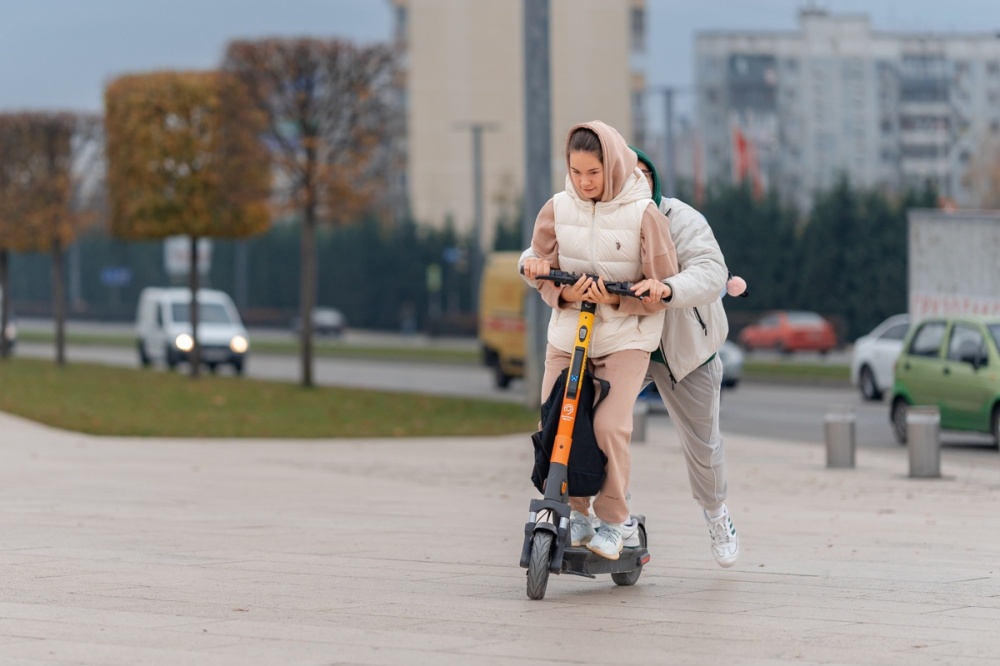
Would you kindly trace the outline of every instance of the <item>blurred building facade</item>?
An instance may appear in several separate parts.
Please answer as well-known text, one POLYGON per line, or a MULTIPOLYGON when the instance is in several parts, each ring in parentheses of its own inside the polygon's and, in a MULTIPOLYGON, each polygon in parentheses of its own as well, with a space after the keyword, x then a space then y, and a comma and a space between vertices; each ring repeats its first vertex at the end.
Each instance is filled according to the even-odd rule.
POLYGON ((820 9, 801 10, 798 32, 708 32, 696 36, 696 75, 698 119, 702 130, 705 179, 749 179, 757 188, 774 187, 806 208, 815 190, 828 187, 844 172, 854 185, 890 189, 933 182, 943 196, 962 205, 976 206, 975 195, 964 182, 980 146, 993 144, 1000 133, 1000 38, 995 34, 889 34, 872 31, 867 15, 831 15, 820 9))
MULTIPOLYGON (((479 131, 481 139, 483 225, 481 240, 484 250, 491 248, 497 221, 520 219, 525 163, 525 131, 523 1, 485 2, 462 0, 390 0, 395 14, 395 38, 402 52, 403 76, 401 87, 405 120, 405 189, 411 216, 420 223, 440 227, 450 220, 458 232, 469 233, 474 222, 473 133, 479 131)), ((552 191, 562 190, 566 173, 564 156, 566 131, 576 123, 600 118, 618 129, 628 141, 642 143, 645 121, 642 110, 645 62, 645 0, 550 0, 550 52, 552 163, 552 191)))

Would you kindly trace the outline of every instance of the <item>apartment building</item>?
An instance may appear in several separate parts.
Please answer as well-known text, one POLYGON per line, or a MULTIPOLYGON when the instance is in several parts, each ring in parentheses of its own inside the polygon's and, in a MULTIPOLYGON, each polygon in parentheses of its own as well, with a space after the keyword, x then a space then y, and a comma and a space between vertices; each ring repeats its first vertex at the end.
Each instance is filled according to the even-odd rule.
MULTIPOLYGON (((491 247, 497 221, 520 219, 525 161, 523 1, 482 2, 465 0, 391 0, 395 14, 396 39, 403 53, 404 74, 402 92, 405 115, 406 192, 412 216, 419 222, 440 227, 450 221, 459 232, 471 231, 475 213, 473 136, 481 136, 483 228, 480 237, 485 250, 491 247)), ((550 0, 551 137, 553 193, 563 188, 565 175, 564 146, 566 132, 575 123, 599 118, 618 128, 629 141, 641 140, 645 23, 645 0, 550 0)))
POLYGON ((995 34, 900 34, 874 31, 864 15, 832 15, 822 10, 801 10, 797 32, 705 32, 696 37, 696 83, 707 180, 749 177, 761 187, 777 187, 781 193, 807 208, 816 189, 829 187, 842 172, 856 185, 894 189, 932 181, 943 195, 962 205, 980 205, 964 179, 981 146, 994 145, 1000 133, 1000 38, 995 34))

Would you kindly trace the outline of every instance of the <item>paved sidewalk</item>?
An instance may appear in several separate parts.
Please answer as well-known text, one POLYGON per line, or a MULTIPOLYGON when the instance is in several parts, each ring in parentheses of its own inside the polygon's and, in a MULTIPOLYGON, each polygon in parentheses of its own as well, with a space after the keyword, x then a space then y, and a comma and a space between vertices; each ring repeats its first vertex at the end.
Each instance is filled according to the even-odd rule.
POLYGON ((996 517, 1000 488, 1000 460, 995 451, 945 451, 941 479, 910 480, 905 449, 859 450, 855 470, 826 470, 824 447, 729 436, 730 506, 744 545, 741 560, 732 570, 718 569, 710 555, 706 529, 689 492, 678 445, 668 419, 650 419, 647 444, 634 444, 633 508, 647 514, 652 558, 635 588, 617 588, 606 575, 595 580, 553 575, 544 601, 526 599, 524 571, 516 565, 530 496, 528 436, 446 440, 226 441, 99 438, 55 431, 0 413, 0 665, 53 664, 174 665, 642 664, 741 665, 804 664, 995 664, 1000 646, 1000 534, 996 517))

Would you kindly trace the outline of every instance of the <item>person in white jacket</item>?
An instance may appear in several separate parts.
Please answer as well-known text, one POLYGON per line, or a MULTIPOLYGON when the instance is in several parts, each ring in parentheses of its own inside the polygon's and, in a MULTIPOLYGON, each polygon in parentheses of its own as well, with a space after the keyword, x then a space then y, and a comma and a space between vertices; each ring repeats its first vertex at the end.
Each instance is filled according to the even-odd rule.
MULTIPOLYGON (((739 553, 739 539, 725 502, 728 491, 724 445, 719 425, 722 365, 717 353, 728 335, 728 320, 721 299, 730 276, 722 252, 704 216, 683 201, 661 196, 659 178, 649 158, 640 150, 632 148, 639 160, 638 168, 647 178, 653 200, 668 219, 679 266, 677 274, 663 280, 665 288, 661 293, 667 304, 660 342, 650 359, 645 382, 654 381, 681 440, 693 496, 701 507, 710 532, 712 553, 720 566, 731 567, 736 563, 739 553)), ((530 247, 522 254, 521 263, 537 256, 530 247)))
POLYGON ((639 167, 649 182, 654 201, 669 220, 680 266, 677 274, 664 280, 669 292, 664 298, 667 304, 661 344, 650 360, 649 376, 655 384, 681 440, 693 496, 702 509, 709 528, 713 555, 720 566, 731 567, 736 563, 739 553, 739 538, 725 502, 728 493, 724 443, 718 424, 723 367, 717 352, 728 336, 728 321, 720 295, 725 292, 730 275, 720 248, 711 228, 701 213, 681 200, 661 196, 659 177, 650 159, 641 151, 633 147, 639 159, 639 167))

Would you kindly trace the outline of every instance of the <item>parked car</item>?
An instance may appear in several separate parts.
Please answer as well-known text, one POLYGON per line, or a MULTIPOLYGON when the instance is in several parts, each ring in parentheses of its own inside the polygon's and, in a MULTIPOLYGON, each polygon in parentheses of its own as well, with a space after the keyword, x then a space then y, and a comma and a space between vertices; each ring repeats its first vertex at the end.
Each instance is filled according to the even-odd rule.
POLYGON ((911 406, 937 406, 940 416, 940 428, 944 430, 976 431, 990 434, 1000 444, 1000 318, 985 318, 970 316, 929 318, 913 325, 905 338, 894 368, 895 380, 891 395, 889 416, 897 441, 905 444, 907 435, 906 414, 911 406))
MULTIPOLYGON (((342 312, 336 308, 326 307, 317 307, 312 310, 312 321, 314 333, 318 335, 326 335, 339 336, 343 334, 346 328, 346 319, 342 312)), ((301 329, 301 317, 295 316, 291 322, 291 327, 294 332, 298 333, 301 329)))
POLYGON ((754 323, 742 329, 738 336, 739 343, 745 350, 764 349, 774 349, 784 353, 799 351, 818 351, 823 355, 837 346, 836 332, 832 324, 815 312, 787 310, 778 310, 767 313, 754 323))
POLYGON ((726 340, 718 352, 723 365, 722 386, 728 388, 735 388, 741 380, 744 360, 744 353, 736 343, 726 340))
MULTIPOLYGON (((173 370, 180 362, 187 362, 193 346, 191 331, 191 290, 187 288, 150 288, 142 289, 137 309, 136 324, 137 345, 140 363, 144 367, 149 367, 155 361, 160 361, 173 370)), ((232 300, 225 292, 209 289, 199 289, 197 294, 198 306, 198 338, 201 362, 214 372, 219 364, 231 364, 237 374, 242 374, 249 349, 249 337, 232 300)))
MULTIPOLYGON (((738 385, 741 379, 744 360, 744 353, 736 343, 727 340, 723 344, 718 353, 723 366, 722 387, 733 389, 738 385)), ((662 411, 666 409, 660 397, 655 384, 651 383, 643 389, 638 399, 649 401, 651 408, 657 411, 662 411)))
MULTIPOLYGON (((8 349, 13 349, 17 340, 17 330, 16 319, 12 310, 8 312, 8 320, 7 325, 3 333, 8 345, 8 349)), ((3 294, 1 289, 0 291, 0 307, 2 307, 3 299, 3 294)))
POLYGON ((881 400, 884 394, 892 389, 894 381, 893 369, 897 358, 902 348, 904 338, 910 326, 909 314, 896 314, 884 320, 869 333, 857 339, 854 344, 851 357, 850 378, 853 386, 859 387, 863 399, 871 401, 881 400))
POLYGON ((4 331, 4 336, 7 342, 8 348, 10 351, 16 346, 17 338, 17 327, 16 320, 12 314, 11 314, 4 331))

